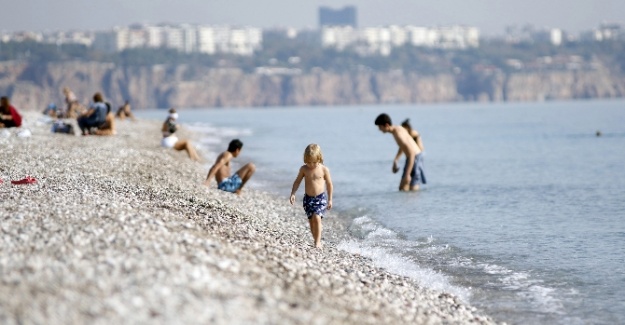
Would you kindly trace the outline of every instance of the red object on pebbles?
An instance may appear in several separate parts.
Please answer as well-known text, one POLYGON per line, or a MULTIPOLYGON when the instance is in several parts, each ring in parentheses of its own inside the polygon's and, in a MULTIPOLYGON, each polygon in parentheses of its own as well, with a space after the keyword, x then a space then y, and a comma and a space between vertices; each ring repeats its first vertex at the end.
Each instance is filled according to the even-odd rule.
POLYGON ((28 176, 26 178, 19 180, 15 181, 11 181, 12 184, 16 185, 27 184, 31 184, 36 183, 36 179, 32 177, 28 176))

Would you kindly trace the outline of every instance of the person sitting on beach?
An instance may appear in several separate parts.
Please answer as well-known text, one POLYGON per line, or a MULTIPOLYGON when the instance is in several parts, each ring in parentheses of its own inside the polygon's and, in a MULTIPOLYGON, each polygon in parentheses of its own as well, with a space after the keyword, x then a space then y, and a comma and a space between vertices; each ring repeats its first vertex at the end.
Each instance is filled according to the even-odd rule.
POLYGON ((209 186, 213 177, 214 177, 218 185, 218 189, 240 195, 243 188, 246 183, 255 172, 255 166, 252 162, 248 163, 242 167, 235 173, 231 175, 231 167, 230 163, 232 159, 238 157, 242 149, 243 143, 238 139, 233 139, 229 144, 228 149, 220 154, 218 156, 214 164, 210 169, 204 182, 204 185, 209 186))
POLYGON ((0 99, 0 128, 20 127, 22 123, 22 117, 14 107, 10 103, 10 99, 6 96, 2 96, 0 99))
POLYGON ((92 134, 92 128, 97 128, 105 122, 107 113, 107 106, 104 102, 103 97, 101 93, 98 92, 94 94, 93 99, 94 102, 86 112, 78 116, 77 121, 78 125, 81 129, 82 135, 92 134))
POLYGON ((320 146, 316 144, 311 144, 306 147, 303 155, 304 165, 300 167, 298 174, 293 185, 290 197, 290 202, 293 206, 295 199, 295 194, 303 178, 305 181, 305 192, 303 200, 303 207, 308 218, 311 231, 314 241, 315 248, 321 248, 321 237, 322 227, 321 220, 326 209, 329 210, 332 208, 332 201, 333 187, 329 169, 323 163, 323 157, 320 146))
MULTIPOLYGON (((420 157, 421 155, 421 161, 423 161, 423 155, 424 149, 421 137, 418 131, 412 128, 408 118, 401 123, 401 126, 405 128, 417 144, 421 152, 420 157)), ((397 163, 399 159, 402 155, 403 153, 400 148, 398 151, 394 160, 393 167, 392 169, 393 173, 397 173, 399 170, 397 163)))
MULTIPOLYGON (((426 180, 424 175, 422 158, 420 148, 405 128, 397 125, 393 125, 391 119, 387 114, 383 113, 378 116, 375 121, 375 124, 382 133, 391 133, 399 147, 399 151, 406 156, 406 160, 402 177, 399 187, 399 191, 414 191, 419 190, 419 182, 426 184, 426 180)), ((394 163, 393 170, 395 170, 395 161, 394 163)))
POLYGON ((178 127, 176 121, 178 117, 178 113, 176 111, 174 107, 169 110, 169 115, 163 124, 161 129, 163 137, 161 141, 161 146, 168 148, 173 148, 178 151, 185 150, 191 159, 195 161, 199 161, 200 159, 195 149, 189 140, 183 139, 184 140, 179 140, 175 133, 178 127))
POLYGON ((66 110, 63 115, 58 117, 70 118, 78 117, 78 113, 80 105, 74 92, 69 89, 68 87, 64 87, 63 89, 63 93, 65 97, 65 101, 67 106, 66 110))
POLYGON ((129 118, 135 121, 136 119, 132 112, 131 111, 131 107, 128 100, 126 100, 124 105, 120 106, 118 109, 115 116, 121 120, 124 120, 125 118, 129 118))
POLYGON ((116 134, 115 125, 115 118, 113 113, 110 108, 111 108, 111 106, 109 102, 105 103, 107 107, 107 113, 105 118, 105 122, 98 126, 96 132, 95 130, 95 135, 101 135, 103 136, 114 135, 116 134))
POLYGON ((43 114, 48 116, 52 118, 57 118, 58 107, 57 106, 54 102, 52 102, 44 109, 43 114))

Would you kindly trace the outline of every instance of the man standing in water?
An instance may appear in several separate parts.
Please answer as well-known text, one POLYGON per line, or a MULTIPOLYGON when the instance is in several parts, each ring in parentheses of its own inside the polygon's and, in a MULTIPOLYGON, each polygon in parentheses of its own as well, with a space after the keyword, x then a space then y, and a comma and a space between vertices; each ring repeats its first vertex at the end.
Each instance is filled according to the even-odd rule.
POLYGON ((375 125, 378 126, 379 130, 384 133, 391 133, 399 147, 399 150, 406 156, 406 160, 402 177, 399 187, 399 191, 414 191, 419 190, 419 183, 426 183, 421 156, 421 150, 408 131, 404 127, 397 125, 393 125, 391 119, 387 114, 383 113, 378 116, 375 121, 375 125))
POLYGON ((211 167, 204 183, 206 186, 210 185, 211 180, 214 176, 220 190, 238 194, 239 195, 244 185, 251 177, 255 171, 255 166, 253 163, 249 163, 240 168, 237 172, 231 175, 231 167, 230 163, 232 159, 238 157, 241 151, 243 144, 239 139, 234 139, 229 144, 227 151, 222 152, 217 158, 213 166, 211 167))

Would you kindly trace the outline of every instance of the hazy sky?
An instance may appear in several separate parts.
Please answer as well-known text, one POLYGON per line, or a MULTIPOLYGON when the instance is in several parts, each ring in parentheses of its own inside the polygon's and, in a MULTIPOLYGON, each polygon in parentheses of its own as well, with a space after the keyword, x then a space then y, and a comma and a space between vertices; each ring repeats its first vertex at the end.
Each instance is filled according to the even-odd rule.
POLYGON ((561 28, 574 33, 593 28, 604 22, 625 24, 625 0, 353 0, 349 1, 337 0, 325 1, 313 0, 0 0, 1 23, 0 30, 7 31, 32 30, 106 30, 116 25, 123 26, 135 23, 196 23, 212 25, 246 25, 265 28, 276 27, 316 28, 318 23, 318 6, 329 6, 337 9, 347 5, 357 6, 358 27, 386 25, 392 24, 426 26, 436 26, 458 24, 478 27, 484 35, 502 34, 505 26, 531 24, 538 28, 545 27, 561 28))

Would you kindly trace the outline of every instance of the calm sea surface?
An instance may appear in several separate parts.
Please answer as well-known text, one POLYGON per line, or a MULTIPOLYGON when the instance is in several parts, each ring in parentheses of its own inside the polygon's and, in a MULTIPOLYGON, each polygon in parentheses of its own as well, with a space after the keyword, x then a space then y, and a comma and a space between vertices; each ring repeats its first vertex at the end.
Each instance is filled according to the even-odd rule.
MULTIPOLYGON (((580 101, 529 104, 465 104, 433 105, 180 110, 180 122, 206 135, 194 142, 213 153, 207 157, 212 165, 216 151, 223 151, 231 138, 240 138, 245 144, 238 164, 254 161, 258 171, 248 186, 271 192, 283 197, 286 203, 306 145, 317 142, 322 148, 326 164, 331 170, 335 188, 333 216, 348 221, 353 239, 339 244, 341 249, 371 257, 377 265, 395 273, 408 276, 425 286, 454 293, 498 320, 514 324, 625 324, 625 101, 580 101), (387 112, 397 125, 407 117, 423 137, 427 185, 418 193, 401 193, 397 191, 401 175, 390 173, 397 147, 391 135, 381 133, 374 124, 375 116, 387 112)), ((143 118, 164 119, 166 111, 138 112, 143 118)), ((304 193, 301 185, 298 196, 304 193)))

